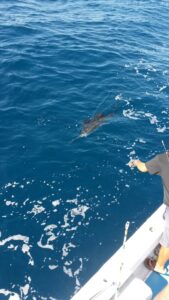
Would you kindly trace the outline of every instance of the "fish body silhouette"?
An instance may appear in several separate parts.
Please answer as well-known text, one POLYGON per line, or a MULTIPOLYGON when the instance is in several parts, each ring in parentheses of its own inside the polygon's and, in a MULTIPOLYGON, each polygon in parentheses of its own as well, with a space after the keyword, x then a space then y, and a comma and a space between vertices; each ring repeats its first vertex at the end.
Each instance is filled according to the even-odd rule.
POLYGON ((105 115, 102 113, 98 113, 100 114, 96 114, 93 118, 91 118, 85 121, 82 127, 82 129, 79 135, 70 142, 71 143, 72 143, 80 138, 86 137, 92 133, 95 130, 99 127, 104 124, 111 118, 112 118, 113 114, 114 113, 107 114, 109 115, 105 115))
POLYGON ((106 115, 105 115, 101 113, 94 116, 94 117, 84 122, 80 135, 80 137, 86 137, 99 127, 107 122, 113 115, 113 113, 106 115))

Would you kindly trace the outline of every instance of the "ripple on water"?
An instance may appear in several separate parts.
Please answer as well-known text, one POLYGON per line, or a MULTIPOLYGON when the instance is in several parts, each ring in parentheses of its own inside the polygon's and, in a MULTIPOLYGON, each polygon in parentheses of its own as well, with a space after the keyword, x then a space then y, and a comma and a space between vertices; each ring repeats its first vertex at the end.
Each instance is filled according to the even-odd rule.
POLYGON ((1 73, 0 90, 1 95, 0 108, 0 161, 1 181, 0 185, 1 219, 0 245, 1 249, 1 275, 0 294, 24 300, 31 299, 65 300, 70 298, 119 246, 122 240, 122 224, 125 219, 133 221, 132 233, 160 203, 161 195, 160 187, 156 178, 148 179, 129 169, 127 164, 130 159, 137 158, 145 160, 162 151, 161 138, 167 145, 169 125, 168 116, 168 48, 169 44, 168 31, 169 23, 168 19, 169 7, 167 1, 158 2, 154 0, 134 2, 128 1, 97 0, 85 1, 40 1, 0 1, 0 37, 1 73), (98 113, 108 114, 114 112, 112 119, 92 132, 88 137, 79 139, 71 143, 80 133, 84 122, 98 113), (139 211, 145 212, 144 217, 139 211))

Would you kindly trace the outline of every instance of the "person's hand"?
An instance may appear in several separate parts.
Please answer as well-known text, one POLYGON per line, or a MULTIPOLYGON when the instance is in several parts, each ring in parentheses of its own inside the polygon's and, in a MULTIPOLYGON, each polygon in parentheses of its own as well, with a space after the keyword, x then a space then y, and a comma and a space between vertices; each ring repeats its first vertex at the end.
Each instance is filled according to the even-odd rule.
POLYGON ((128 164, 128 166, 131 168, 135 168, 133 167, 137 166, 137 164, 138 160, 130 160, 128 164))
POLYGON ((139 160, 131 160, 128 164, 129 167, 132 168, 137 167, 138 170, 142 172, 148 172, 148 170, 146 166, 146 163, 143 162, 139 160))
POLYGON ((134 168, 134 160, 130 160, 127 165, 131 168, 134 168))

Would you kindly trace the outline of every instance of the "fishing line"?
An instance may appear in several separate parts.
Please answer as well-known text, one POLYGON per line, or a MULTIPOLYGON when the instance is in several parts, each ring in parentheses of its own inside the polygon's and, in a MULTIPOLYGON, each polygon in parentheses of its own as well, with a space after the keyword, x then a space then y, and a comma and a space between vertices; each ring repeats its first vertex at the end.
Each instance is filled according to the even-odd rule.
MULTIPOLYGON (((109 98, 111 98, 110 91, 109 93, 97 106, 93 114, 91 115, 94 116, 95 116, 98 111, 99 108, 104 105, 109 98)), ((103 111, 102 109, 102 112, 105 111, 105 109, 109 108, 108 107, 112 105, 112 103, 110 104, 105 108, 104 109, 103 111)))
POLYGON ((106 103, 106 102, 109 98, 109 95, 105 97, 106 98, 102 100, 97 106, 93 114, 94 116, 96 114, 98 110, 102 105, 106 103))

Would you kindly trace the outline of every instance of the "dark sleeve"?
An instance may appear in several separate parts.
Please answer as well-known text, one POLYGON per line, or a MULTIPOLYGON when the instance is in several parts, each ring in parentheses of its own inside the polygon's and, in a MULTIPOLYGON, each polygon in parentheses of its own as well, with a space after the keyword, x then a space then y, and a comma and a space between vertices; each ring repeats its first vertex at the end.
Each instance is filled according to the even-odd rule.
POLYGON ((156 156, 152 159, 145 163, 146 166, 149 173, 152 174, 160 174, 161 169, 160 168, 159 156, 158 155, 156 156))

